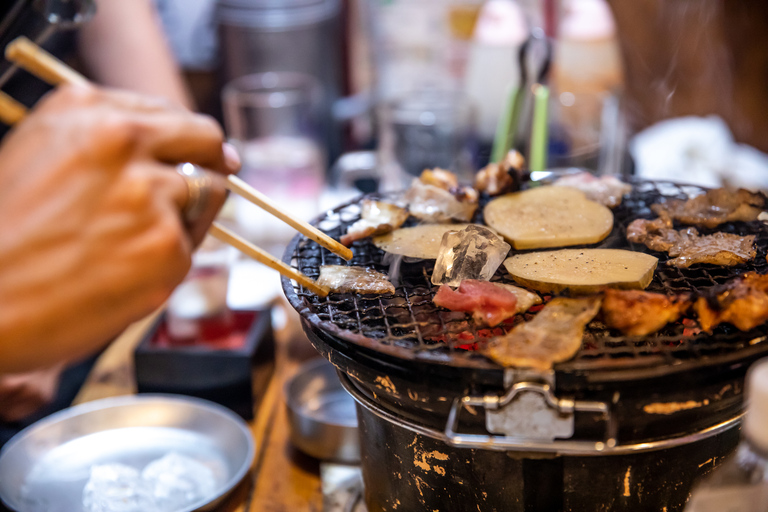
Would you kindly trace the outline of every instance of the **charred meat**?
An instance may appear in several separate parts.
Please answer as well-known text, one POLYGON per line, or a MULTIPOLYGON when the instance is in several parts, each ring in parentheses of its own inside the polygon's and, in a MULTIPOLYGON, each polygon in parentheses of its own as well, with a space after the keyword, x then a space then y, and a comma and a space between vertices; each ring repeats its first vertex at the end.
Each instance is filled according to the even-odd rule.
POLYGON ((600 310, 601 298, 595 296, 584 298, 555 298, 540 310, 531 321, 519 324, 506 335, 495 337, 481 351, 488 357, 505 367, 529 367, 545 371, 551 368, 554 363, 565 361, 574 356, 581 346, 585 327, 600 310))
POLYGON ((743 236, 719 232, 711 235, 700 235, 695 228, 688 228, 681 230, 676 230, 666 227, 666 221, 660 218, 652 221, 641 219, 634 220, 627 228, 627 237, 630 242, 644 244, 650 249, 662 252, 668 252, 674 259, 669 260, 666 264, 682 268, 687 268, 694 264, 704 263, 722 266, 733 266, 745 263, 756 257, 756 251, 754 245, 755 235, 743 236))
POLYGON ((508 152, 504 159, 500 162, 491 162, 478 172, 475 181, 475 188, 480 192, 485 192, 490 196, 494 196, 519 190, 523 179, 523 168, 525 164, 524 158, 516 149, 508 152))
POLYGON ((763 194, 755 193, 742 189, 731 191, 722 188, 711 190, 704 194, 685 201, 676 199, 670 200, 662 204, 654 204, 651 208, 656 214, 665 219, 676 220, 683 224, 709 228, 714 228, 726 222, 756 220, 758 216, 766 207, 766 198, 763 194))
POLYGON ((331 291, 339 293, 382 294, 391 293, 395 293, 395 288, 385 275, 369 268, 339 265, 326 265, 320 267, 320 275, 317 281, 320 285, 328 287, 331 291))
POLYGON ((362 203, 361 212, 361 219, 350 226, 346 234, 341 237, 341 243, 347 246, 351 245, 355 241, 371 236, 385 234, 390 232, 400 227, 408 219, 408 212, 403 208, 384 202, 365 199, 362 203))
POLYGON ((510 285, 485 281, 467 279, 462 281, 456 291, 447 285, 441 285, 433 300, 435 304, 453 311, 470 312, 477 323, 492 327, 517 314, 526 311, 535 304, 541 303, 539 296, 526 290, 510 285))
POLYGON ((667 324, 678 320, 691 306, 691 298, 687 295, 669 297, 663 294, 634 290, 619 290, 607 289, 604 294, 601 311, 604 322, 610 327, 619 330, 625 335, 642 336, 656 332, 667 324))
POLYGON ((713 328, 722 323, 729 323, 743 331, 747 331, 768 321, 768 275, 761 275, 754 272, 750 272, 721 286, 715 287, 704 296, 698 298, 694 306, 701 328, 711 334, 713 328))
POLYGON ((631 242, 646 245, 649 249, 660 252, 668 252, 679 240, 678 232, 672 229, 671 221, 660 218, 654 220, 640 219, 634 220, 627 228, 627 239, 631 242))

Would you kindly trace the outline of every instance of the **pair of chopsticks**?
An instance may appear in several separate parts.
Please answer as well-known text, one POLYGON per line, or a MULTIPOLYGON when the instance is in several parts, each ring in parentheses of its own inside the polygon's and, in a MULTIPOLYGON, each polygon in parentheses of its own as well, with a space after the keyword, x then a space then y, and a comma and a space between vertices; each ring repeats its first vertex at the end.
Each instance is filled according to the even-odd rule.
MULTIPOLYGON (((7 45, 5 53, 7 59, 51 85, 68 84, 89 84, 87 79, 25 37, 19 37, 7 45)), ((353 257, 350 249, 309 224, 296 218, 282 209, 270 199, 237 177, 229 175, 226 182, 227 188, 285 222, 308 238, 348 261, 353 257)), ((231 245, 256 260, 276 270, 286 277, 292 279, 319 296, 324 297, 328 295, 329 289, 321 285, 214 221, 208 233, 221 241, 231 245)), ((0 91, 0 121, 12 125, 22 120, 27 112, 24 106, 6 94, 0 91)))

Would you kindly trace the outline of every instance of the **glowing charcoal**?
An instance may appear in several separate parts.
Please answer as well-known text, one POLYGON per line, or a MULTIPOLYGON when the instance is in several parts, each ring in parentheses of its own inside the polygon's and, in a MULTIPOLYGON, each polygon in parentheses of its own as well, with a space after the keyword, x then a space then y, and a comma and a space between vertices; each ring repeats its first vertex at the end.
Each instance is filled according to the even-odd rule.
POLYGON ((446 284, 456 287, 465 279, 490 280, 509 252, 511 246, 489 229, 479 226, 471 225, 462 230, 446 232, 443 236, 439 253, 432 276, 431 282, 436 285, 446 284))

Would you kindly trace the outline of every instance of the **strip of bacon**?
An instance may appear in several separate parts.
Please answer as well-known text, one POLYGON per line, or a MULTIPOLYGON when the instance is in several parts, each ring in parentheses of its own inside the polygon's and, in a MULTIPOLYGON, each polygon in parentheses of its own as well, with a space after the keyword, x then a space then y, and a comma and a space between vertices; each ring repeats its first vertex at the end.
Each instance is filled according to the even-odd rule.
POLYGON ((675 297, 669 297, 663 294, 634 290, 621 290, 607 289, 604 293, 601 311, 603 319, 608 326, 619 330, 626 335, 641 336, 654 333, 669 323, 677 320, 691 307, 691 301, 689 295, 682 295, 675 297))
POLYGON ((545 371, 551 368, 554 363, 561 362, 572 358, 581 347, 585 327, 600 310, 601 297, 597 296, 582 298, 555 298, 542 308, 531 321, 516 325, 508 334, 492 339, 482 351, 485 355, 505 367, 529 367, 545 371))
POLYGON ((433 301, 437 305, 453 311, 471 312, 475 321, 491 327, 495 326, 518 313, 523 312, 533 305, 542 302, 538 296, 525 290, 509 285, 477 280, 463 280, 455 292, 449 285, 442 285, 438 290, 433 301))

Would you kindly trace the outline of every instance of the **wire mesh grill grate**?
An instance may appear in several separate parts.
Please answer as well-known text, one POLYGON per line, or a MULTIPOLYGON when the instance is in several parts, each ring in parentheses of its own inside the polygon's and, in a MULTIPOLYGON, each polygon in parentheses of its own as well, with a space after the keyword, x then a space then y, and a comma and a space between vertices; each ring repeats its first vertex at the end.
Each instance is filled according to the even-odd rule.
MULTIPOLYGON (((403 357, 436 361, 454 366, 497 367, 473 349, 490 337, 508 331, 517 323, 532 318, 532 313, 522 314, 494 329, 476 325, 469 314, 447 311, 433 304, 432 299, 438 288, 430 282, 433 262, 422 262, 401 265, 400 280, 393 295, 332 294, 325 298, 320 298, 296 285, 288 293, 289 300, 313 326, 340 338, 403 357)), ((729 325, 718 326, 712 336, 699 332, 694 321, 685 318, 652 335, 641 337, 622 336, 595 320, 587 328, 581 349, 572 360, 557 365, 558 371, 616 368, 628 368, 672 364, 732 354, 765 341, 768 329, 761 327, 749 332, 742 332, 729 325)), ((598 247, 622 248, 651 253, 660 260, 652 282, 647 290, 670 295, 685 292, 699 292, 749 271, 767 272, 768 228, 761 222, 724 224, 718 230, 743 235, 756 234, 757 256, 752 262, 734 267, 717 267, 710 265, 696 265, 685 269, 664 265, 669 256, 626 241, 626 226, 636 218, 655 218, 649 206, 670 198, 685 199, 705 192, 700 187, 661 182, 636 182, 632 192, 614 212, 614 230, 598 247)), ((309 277, 318 278, 321 265, 347 263, 308 239, 299 239, 292 245, 291 264, 309 277)), ((359 203, 354 202, 327 212, 316 225, 337 240, 359 216, 359 203)), ((382 262, 384 253, 367 238, 353 244, 354 259, 348 264, 372 268, 387 274, 390 267, 382 262)), ((515 284, 502 265, 492 280, 515 284)), ((483 222, 479 212, 476 222, 483 222)), ((714 230, 699 230, 704 234, 714 230)))

